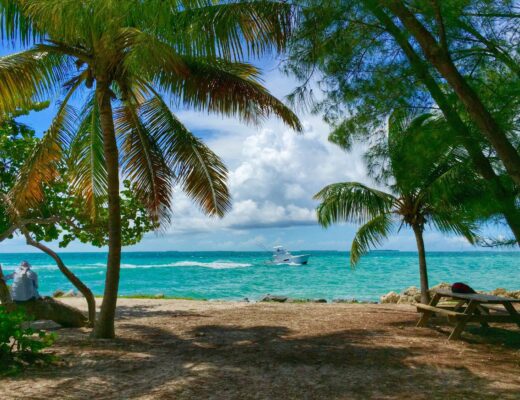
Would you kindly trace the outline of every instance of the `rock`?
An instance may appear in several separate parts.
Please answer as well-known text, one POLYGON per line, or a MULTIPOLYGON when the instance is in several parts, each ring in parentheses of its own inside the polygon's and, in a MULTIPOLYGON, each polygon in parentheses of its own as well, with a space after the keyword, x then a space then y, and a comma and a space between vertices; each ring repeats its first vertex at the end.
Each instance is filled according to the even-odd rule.
POLYGON ((403 291, 402 294, 406 296, 412 296, 412 297, 417 295, 418 293, 420 296, 420 291, 417 287, 413 286, 411 286, 403 291))
POLYGON ((159 293, 155 295, 154 294, 154 299, 161 299, 165 298, 165 295, 163 293, 159 293))
POLYGON ((508 297, 511 297, 516 299, 520 299, 520 290, 516 291, 514 291, 508 292, 508 297))
POLYGON ((44 297, 36 300, 32 300, 17 304, 11 304, 12 307, 22 309, 28 314, 33 316, 37 320, 50 320, 55 322, 63 327, 82 327, 87 325, 88 319, 80 310, 58 301, 50 297, 44 297))
POLYGON ((429 292, 431 297, 432 296, 433 296, 435 290, 451 290, 451 284, 446 282, 442 282, 432 287, 431 286, 429 292))
POLYGON ((72 289, 68 291, 64 293, 63 293, 61 297, 76 297, 76 293, 72 289))
POLYGON ((401 295, 398 301, 397 300, 397 304, 414 304, 420 301, 420 293, 413 296, 401 295))
POLYGON ((288 298, 289 297, 283 296, 279 296, 267 294, 267 295, 263 297, 260 301, 263 302, 278 302, 282 303, 283 302, 287 302, 288 298))
POLYGON ((52 297, 56 298, 63 297, 64 293, 62 290, 57 290, 53 293, 52 297))
POLYGON ((376 301, 370 301, 358 300, 354 298, 350 298, 352 299, 336 299, 332 300, 332 303, 336 303, 353 304, 380 304, 376 301))
POLYGON ((491 295, 500 296, 508 296, 508 291, 506 289, 502 288, 498 288, 490 292, 491 295))
POLYGON ((311 300, 311 302, 316 303, 327 303, 327 300, 325 299, 313 299, 315 300, 311 300))
POLYGON ((388 303, 398 303, 400 296, 399 294, 393 291, 390 292, 380 298, 380 302, 383 304, 388 303))
POLYGON ((250 303, 249 302, 251 301, 246 297, 241 300, 244 302, 250 303))

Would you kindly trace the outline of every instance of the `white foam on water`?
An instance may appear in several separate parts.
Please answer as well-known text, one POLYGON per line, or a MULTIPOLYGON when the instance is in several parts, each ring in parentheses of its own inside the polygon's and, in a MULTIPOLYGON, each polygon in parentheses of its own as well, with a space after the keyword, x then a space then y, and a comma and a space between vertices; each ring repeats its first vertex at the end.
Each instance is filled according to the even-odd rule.
POLYGON ((224 269, 243 268, 252 266, 252 264, 246 263, 239 263, 224 261, 205 262, 189 261, 181 261, 170 264, 170 266, 179 267, 194 267, 192 266, 201 267, 215 269, 224 269))
MULTIPOLYGON (((194 261, 180 261, 176 262, 163 264, 144 264, 144 265, 125 263, 120 264, 122 269, 144 269, 157 268, 180 267, 198 267, 214 269, 225 269, 244 268, 252 266, 252 264, 246 263, 239 263, 227 261, 202 262, 194 261)), ((92 264, 81 265, 68 264, 67 267, 76 270, 98 270, 101 268, 106 268, 106 263, 94 263, 92 264)), ((52 265, 33 265, 33 269, 36 271, 49 270, 58 270, 57 266, 54 264, 52 265)), ((14 265, 4 264, 3 268, 5 272, 10 272, 15 270, 19 265, 14 265)))
POLYGON ((193 261, 181 261, 165 264, 144 265, 128 264, 122 264, 120 268, 127 269, 135 269, 137 268, 142 269, 155 268, 178 267, 198 267, 214 269, 224 269, 243 268, 252 266, 252 264, 246 263, 238 263, 226 261, 203 262, 193 261))

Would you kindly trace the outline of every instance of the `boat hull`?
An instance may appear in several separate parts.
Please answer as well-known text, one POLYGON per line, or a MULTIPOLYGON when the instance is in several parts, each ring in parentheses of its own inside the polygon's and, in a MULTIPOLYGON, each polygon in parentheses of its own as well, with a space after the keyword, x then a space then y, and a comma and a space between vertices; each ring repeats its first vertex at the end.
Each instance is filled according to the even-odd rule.
POLYGON ((306 265, 310 256, 311 255, 302 255, 292 256, 291 254, 291 256, 284 258, 273 259, 272 263, 278 265, 306 265))
POLYGON ((295 264, 304 265, 308 263, 308 258, 309 260, 310 255, 298 255, 296 256, 291 256, 290 263, 295 264))

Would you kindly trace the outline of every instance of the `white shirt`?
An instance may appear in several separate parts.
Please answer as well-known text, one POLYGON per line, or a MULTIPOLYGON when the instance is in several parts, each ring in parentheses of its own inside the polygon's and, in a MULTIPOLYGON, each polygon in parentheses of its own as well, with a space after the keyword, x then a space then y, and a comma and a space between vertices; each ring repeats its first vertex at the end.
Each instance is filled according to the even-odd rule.
POLYGON ((13 279, 13 283, 11 287, 11 294, 13 301, 25 301, 29 300, 33 298, 39 298, 38 287, 38 281, 37 274, 31 270, 27 268, 20 267, 12 274, 5 276, 5 280, 13 279))

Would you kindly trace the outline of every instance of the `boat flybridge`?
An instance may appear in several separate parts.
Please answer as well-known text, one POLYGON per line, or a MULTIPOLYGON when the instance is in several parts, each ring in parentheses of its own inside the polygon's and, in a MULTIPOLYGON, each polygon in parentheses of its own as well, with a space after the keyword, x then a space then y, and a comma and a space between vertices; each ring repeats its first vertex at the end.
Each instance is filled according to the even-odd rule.
POLYGON ((271 262, 273 264, 279 265, 284 264, 303 265, 307 264, 309 259, 310 255, 306 254, 307 255, 293 255, 287 250, 282 246, 275 246, 274 249, 271 262))

